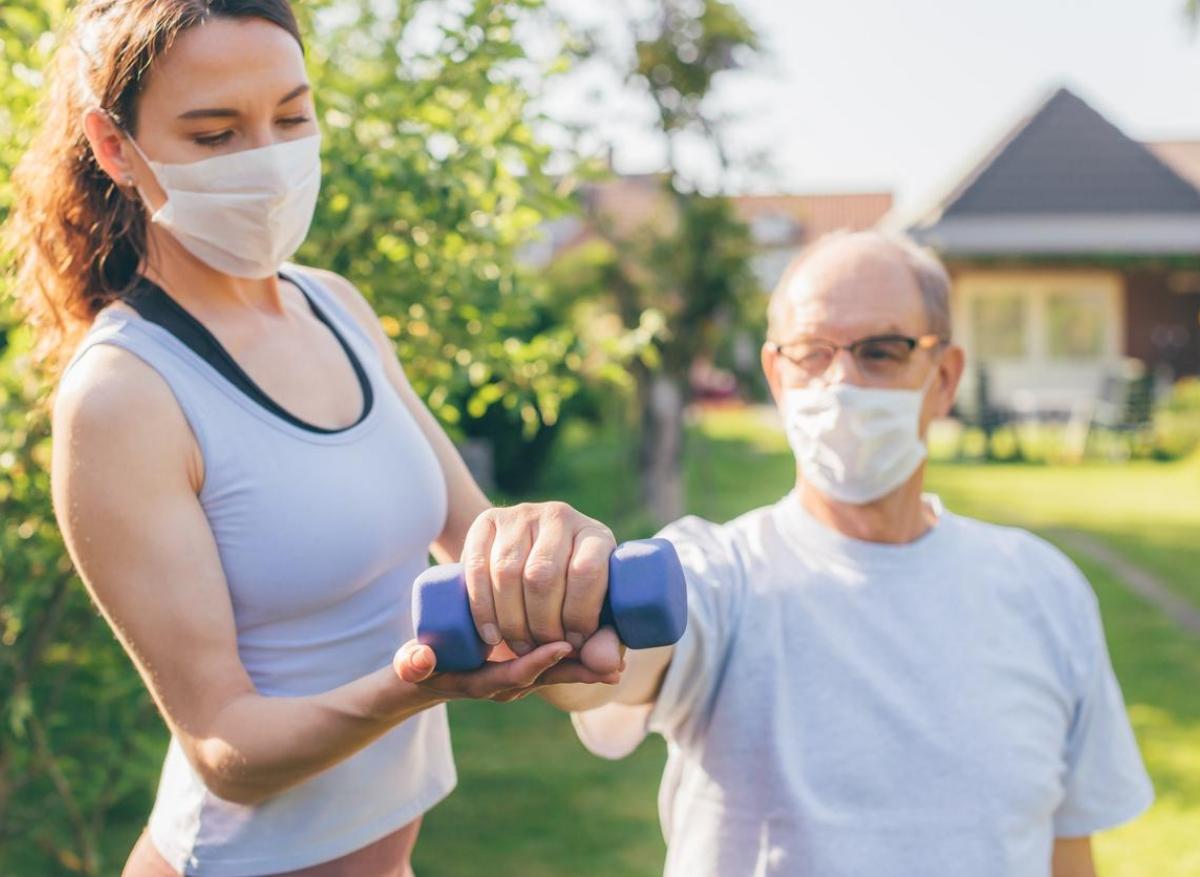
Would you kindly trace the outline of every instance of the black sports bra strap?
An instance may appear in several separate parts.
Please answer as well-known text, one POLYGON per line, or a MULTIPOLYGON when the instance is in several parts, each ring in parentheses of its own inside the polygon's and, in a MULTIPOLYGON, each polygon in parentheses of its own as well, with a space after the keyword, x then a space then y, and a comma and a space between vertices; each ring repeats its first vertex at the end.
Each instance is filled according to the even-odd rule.
POLYGON ((258 386, 233 358, 213 333, 157 284, 142 275, 123 300, 143 318, 164 328, 195 352, 238 389, 262 407, 295 426, 315 433, 334 434, 353 428, 368 416, 374 403, 372 386, 359 359, 332 321, 317 305, 301 283, 296 283, 316 317, 329 328, 345 352, 354 370, 363 398, 363 408, 357 420, 349 426, 333 429, 313 425, 296 417, 281 407, 258 386))

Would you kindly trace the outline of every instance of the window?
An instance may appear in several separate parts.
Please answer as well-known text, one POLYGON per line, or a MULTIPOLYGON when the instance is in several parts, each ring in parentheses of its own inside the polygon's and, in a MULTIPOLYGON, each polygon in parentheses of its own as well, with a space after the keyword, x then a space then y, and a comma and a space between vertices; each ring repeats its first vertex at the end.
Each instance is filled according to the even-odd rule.
POLYGON ((971 303, 971 335, 973 342, 973 355, 979 360, 1023 358, 1027 354, 1026 317, 1027 297, 1019 292, 997 292, 974 297, 971 303))
POLYGON ((1110 317, 1107 300, 1102 292, 1095 290, 1051 292, 1046 298, 1047 352, 1050 359, 1093 359, 1102 356, 1105 351, 1105 335, 1110 317))

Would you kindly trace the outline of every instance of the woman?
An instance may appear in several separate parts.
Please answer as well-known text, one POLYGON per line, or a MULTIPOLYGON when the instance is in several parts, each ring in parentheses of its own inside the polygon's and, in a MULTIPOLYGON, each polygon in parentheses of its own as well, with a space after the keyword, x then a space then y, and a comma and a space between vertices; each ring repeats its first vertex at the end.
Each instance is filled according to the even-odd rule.
MULTIPOLYGON (((296 21, 286 0, 87 0, 53 62, 43 128, 14 177, 16 199, 8 233, 19 260, 18 292, 47 352, 65 360, 54 403, 53 499, 68 549, 91 595, 136 665, 172 733, 153 811, 125 867, 125 875, 406 875, 421 816, 456 783, 443 703, 458 696, 513 700, 543 683, 616 679, 563 658, 572 646, 562 641, 509 651, 499 644, 488 667, 472 674, 434 674, 432 651, 411 642, 410 588, 431 550, 441 561, 459 557, 471 522, 489 506, 448 439, 414 394, 370 306, 348 282, 332 273, 285 264, 307 233, 320 184, 319 134, 296 21)), ((594 540, 595 565, 606 560, 612 535, 590 519, 559 506, 555 533, 594 540)))

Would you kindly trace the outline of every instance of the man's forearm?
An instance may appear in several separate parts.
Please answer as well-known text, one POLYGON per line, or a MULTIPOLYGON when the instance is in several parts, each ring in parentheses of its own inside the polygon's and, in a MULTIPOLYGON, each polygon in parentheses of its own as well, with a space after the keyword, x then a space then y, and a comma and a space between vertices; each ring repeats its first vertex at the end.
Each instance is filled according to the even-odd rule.
POLYGON ((539 695, 554 706, 565 711, 580 712, 598 708, 612 702, 627 704, 643 704, 653 702, 657 697, 662 681, 669 666, 674 652, 673 646, 639 650, 630 650, 625 653, 626 667, 619 682, 613 685, 570 684, 547 686, 538 690, 539 695))
POLYGON ((537 690, 538 695, 553 706, 565 712, 579 712, 594 709, 616 700, 617 694, 616 685, 576 684, 560 684, 542 687, 537 690))

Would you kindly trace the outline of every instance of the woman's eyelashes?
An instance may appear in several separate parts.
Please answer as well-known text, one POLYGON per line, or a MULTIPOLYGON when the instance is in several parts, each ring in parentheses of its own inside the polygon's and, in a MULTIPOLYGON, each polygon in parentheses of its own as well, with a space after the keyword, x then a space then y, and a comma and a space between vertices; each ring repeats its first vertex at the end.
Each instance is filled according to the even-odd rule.
MULTIPOLYGON (((197 145, 210 148, 216 148, 225 144, 232 138, 234 133, 232 129, 219 132, 200 135, 193 135, 192 140, 197 145)), ((286 129, 296 128, 309 122, 311 117, 302 115, 282 118, 275 123, 286 129)))

